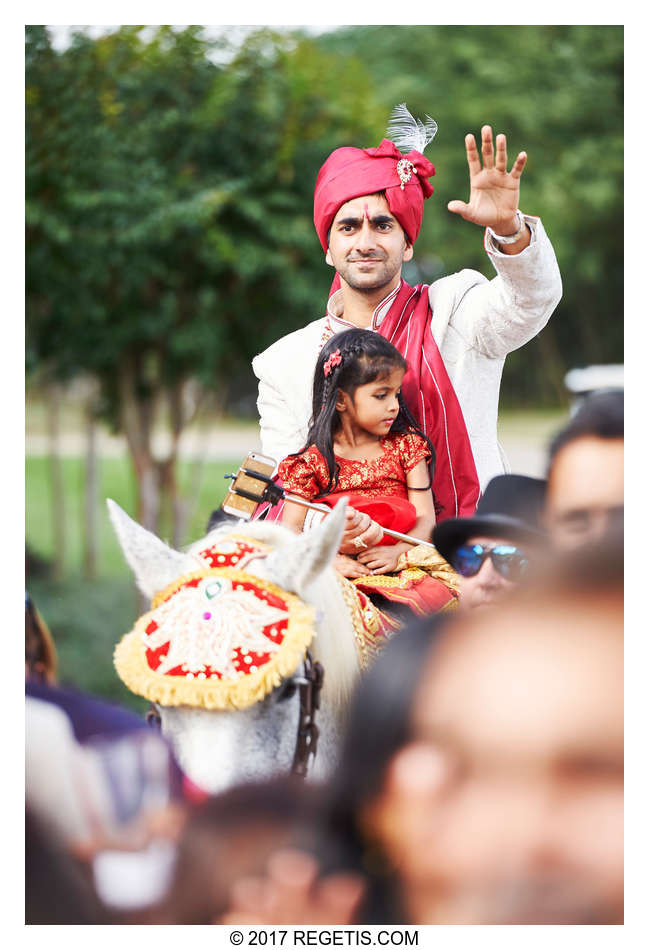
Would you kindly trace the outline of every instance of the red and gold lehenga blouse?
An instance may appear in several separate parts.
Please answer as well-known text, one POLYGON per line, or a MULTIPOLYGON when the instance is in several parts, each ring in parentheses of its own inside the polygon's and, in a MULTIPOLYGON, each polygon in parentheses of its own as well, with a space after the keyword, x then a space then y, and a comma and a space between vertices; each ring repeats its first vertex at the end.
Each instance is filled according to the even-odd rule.
MULTIPOLYGON (((333 507, 344 496, 354 508, 366 512, 383 527, 407 533, 413 528, 417 517, 415 507, 408 499, 407 474, 421 461, 430 459, 430 450, 425 440, 414 432, 398 435, 388 435, 380 441, 383 454, 376 459, 352 460, 335 456, 340 471, 335 491, 323 496, 329 481, 326 461, 315 445, 296 456, 290 456, 279 464, 278 474, 286 491, 333 507)), ((417 615, 456 606, 457 586, 454 573, 442 558, 430 549, 422 546, 413 548, 401 555, 397 571, 381 575, 373 574, 351 580, 357 589, 380 603, 380 598, 407 606, 417 615)), ((383 636, 388 636, 400 626, 399 622, 384 611, 380 611, 383 636)), ((397 543, 386 535, 381 544, 397 543)))

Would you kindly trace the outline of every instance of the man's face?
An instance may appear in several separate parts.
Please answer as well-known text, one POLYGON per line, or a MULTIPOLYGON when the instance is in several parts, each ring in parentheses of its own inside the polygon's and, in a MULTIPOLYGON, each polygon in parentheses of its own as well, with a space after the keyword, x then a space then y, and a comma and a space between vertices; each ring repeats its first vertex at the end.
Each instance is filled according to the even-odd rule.
MULTIPOLYGON (((486 557, 478 573, 471 577, 460 576, 459 600, 458 605, 462 611, 466 611, 491 606, 516 586, 512 581, 505 578, 496 569, 491 558, 486 557)), ((467 545, 479 544, 486 548, 490 549, 500 545, 512 545, 518 547, 515 542, 504 538, 496 538, 476 536, 468 539, 467 545)))
POLYGON ((326 260, 337 272, 345 283, 355 290, 363 292, 370 292, 383 289, 388 293, 400 280, 402 263, 413 258, 413 248, 407 241, 403 229, 390 211, 386 199, 378 195, 368 195, 350 201, 341 206, 332 223, 326 260))
POLYGON ((571 550, 587 542, 596 541, 604 535, 611 517, 624 504, 624 439, 605 439, 587 436, 569 443, 556 454, 548 478, 547 503, 547 526, 553 545, 559 549, 571 550))
POLYGON ((370 813, 369 830, 381 840, 393 864, 398 868, 409 913, 420 923, 463 924, 488 923, 621 923, 623 915, 623 662, 621 598, 602 595, 587 603, 539 603, 538 609, 514 607, 475 615, 429 659, 416 693, 412 719, 412 741, 393 758, 378 802, 370 813))

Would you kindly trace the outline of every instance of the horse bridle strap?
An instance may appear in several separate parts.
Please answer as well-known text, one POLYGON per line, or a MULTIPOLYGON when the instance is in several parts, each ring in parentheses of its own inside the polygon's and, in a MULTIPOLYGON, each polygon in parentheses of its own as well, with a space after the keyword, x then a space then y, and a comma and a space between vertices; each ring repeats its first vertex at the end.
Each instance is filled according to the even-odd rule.
POLYGON ((299 689, 300 708, 296 747, 291 772, 301 777, 306 777, 310 759, 316 755, 319 731, 315 721, 316 711, 320 705, 320 695, 323 683, 324 673, 322 665, 314 660, 308 649, 304 657, 302 675, 296 674, 291 678, 291 682, 299 689))
MULTIPOLYGON (((316 756, 319 731, 315 721, 316 712, 320 705, 320 695, 324 678, 324 669, 318 661, 314 661, 311 653, 307 649, 303 662, 302 675, 296 672, 289 681, 298 689, 300 705, 296 746, 291 769, 291 773, 303 778, 307 775, 310 759, 316 756)), ((152 703, 145 717, 148 725, 158 730, 161 726, 161 717, 156 705, 152 703)))

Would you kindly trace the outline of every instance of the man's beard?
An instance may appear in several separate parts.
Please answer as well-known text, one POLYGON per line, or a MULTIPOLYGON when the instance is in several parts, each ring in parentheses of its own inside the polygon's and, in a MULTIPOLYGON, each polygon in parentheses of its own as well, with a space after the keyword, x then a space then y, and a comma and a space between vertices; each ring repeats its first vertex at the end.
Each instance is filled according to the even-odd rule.
POLYGON ((388 260, 367 257, 366 259, 358 258, 353 261, 346 261, 336 269, 341 279, 354 290, 361 292, 373 292, 389 285, 399 272, 401 265, 401 260, 395 265, 388 260), (379 266, 370 274, 358 274, 354 269, 353 265, 361 260, 380 261, 379 266))

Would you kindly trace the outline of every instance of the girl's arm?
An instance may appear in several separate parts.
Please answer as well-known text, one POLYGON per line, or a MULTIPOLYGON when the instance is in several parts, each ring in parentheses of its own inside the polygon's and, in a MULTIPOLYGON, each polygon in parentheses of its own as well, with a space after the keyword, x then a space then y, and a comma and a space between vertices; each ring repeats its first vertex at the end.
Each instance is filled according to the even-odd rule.
MULTIPOLYGON (((408 500, 414 505, 417 512, 417 520, 412 530, 408 533, 417 538, 424 540, 430 540, 435 523, 435 511, 432 491, 429 487, 430 479, 427 460, 420 460, 411 471, 407 473, 406 479, 408 490, 408 500)), ((405 543, 405 551, 413 546, 405 543)))
MULTIPOLYGON (((430 483, 427 460, 421 460, 407 473, 406 480, 408 491, 408 499, 415 507, 417 514, 417 518, 414 527, 407 533, 422 540, 429 540, 435 523, 435 514, 432 490, 415 490, 424 489, 430 483)), ((400 555, 415 545, 405 542, 398 542, 393 545, 380 545, 364 551, 358 555, 357 560, 362 563, 373 573, 388 573, 395 570, 399 559, 400 555)))
MULTIPOLYGON (((278 465, 278 475, 286 492, 300 497, 307 501, 311 501, 318 494, 318 458, 313 452, 305 451, 299 454, 288 456, 278 465)), ((303 506, 286 501, 281 516, 282 523, 296 532, 302 531, 308 509, 303 506)))
POLYGON ((302 506, 289 502, 285 502, 281 519, 282 523, 298 533, 302 531, 306 515, 308 509, 302 506))

